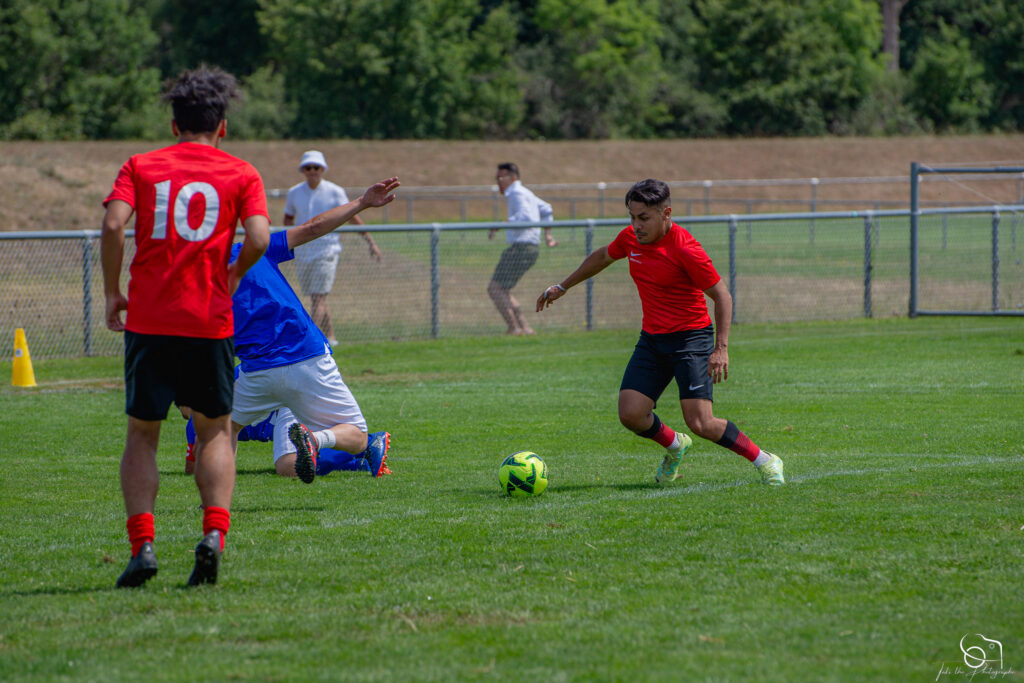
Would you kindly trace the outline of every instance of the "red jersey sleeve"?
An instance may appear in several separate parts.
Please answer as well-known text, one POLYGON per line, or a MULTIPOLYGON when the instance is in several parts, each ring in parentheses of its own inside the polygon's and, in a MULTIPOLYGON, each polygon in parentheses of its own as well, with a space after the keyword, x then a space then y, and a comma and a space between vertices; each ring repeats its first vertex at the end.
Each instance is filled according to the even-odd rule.
POLYGON ((628 252, 628 247, 626 243, 628 239, 633 233, 632 226, 628 226, 627 228, 623 229, 607 247, 608 255, 615 260, 625 258, 628 252))
POLYGON ((699 242, 693 240, 683 248, 686 256, 682 261, 681 265, 695 286, 702 291, 706 290, 715 285, 721 279, 710 258, 699 242))
POLYGON ((259 215, 269 218, 269 214, 267 200, 263 182, 258 172, 253 168, 243 191, 241 206, 239 213, 239 220, 244 223, 245 220, 252 216, 259 215))
POLYGON ((134 209, 136 208, 135 191, 135 157, 133 156, 123 164, 116 178, 111 192, 103 203, 104 208, 113 200, 120 200, 126 202, 134 209))

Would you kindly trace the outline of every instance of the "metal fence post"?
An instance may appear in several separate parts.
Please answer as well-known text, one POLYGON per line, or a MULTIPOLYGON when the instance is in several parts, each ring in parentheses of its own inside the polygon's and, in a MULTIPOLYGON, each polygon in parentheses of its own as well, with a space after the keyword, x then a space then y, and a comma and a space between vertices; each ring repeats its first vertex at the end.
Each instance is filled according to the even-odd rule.
POLYGON ((432 228, 430 245, 431 253, 431 337, 435 339, 439 337, 439 290, 440 286, 439 265, 439 237, 441 230, 440 223, 433 223, 432 228))
POLYGON ((999 310, 998 294, 999 290, 999 252, 998 248, 999 242, 999 211, 997 209, 993 211, 992 224, 992 311, 995 312, 999 310))
POLYGON ((864 218, 864 314, 865 318, 872 318, 871 286, 872 270, 872 229, 873 221, 870 211, 864 218))
POLYGON ((738 228, 736 214, 731 214, 729 220, 729 287, 730 293, 733 303, 731 322, 735 323, 736 315, 736 235, 738 228))
POLYGON ((599 182, 597 185, 599 196, 599 218, 605 218, 605 191, 608 185, 604 182, 599 182))
MULTIPOLYGON (((948 240, 948 214, 944 213, 942 215, 942 229, 941 250, 946 252, 948 240)), ((945 202, 941 204, 943 208, 949 208, 949 202, 945 202)))
MULTIPOLYGON (((820 182, 819 178, 810 178, 811 188, 810 212, 815 214, 817 207, 817 203, 818 187, 820 182)), ((810 220, 810 242, 813 246, 815 237, 815 220, 813 215, 810 220)))
POLYGON ((407 223, 414 223, 414 196, 410 195, 406 196, 407 206, 407 223))
POLYGON ((710 215, 710 194, 711 188, 713 184, 711 180, 704 180, 702 184, 704 189, 704 193, 705 215, 710 215))
POLYGON ((918 269, 918 229, 919 207, 919 162, 912 162, 910 174, 910 269, 909 276, 910 280, 908 310, 909 318, 917 317, 918 269))
POLYGON ((92 355, 91 331, 92 324, 91 315, 92 298, 91 294, 92 284, 91 246, 92 236, 87 232, 83 237, 82 246, 83 305, 83 314, 82 318, 83 332, 83 352, 87 357, 92 355))
MULTIPOLYGON (((586 330, 590 331, 593 330, 593 278, 588 278, 586 282, 586 330)), ((585 249, 587 257, 593 250, 594 231, 595 227, 593 219, 588 219, 585 235, 585 249)))

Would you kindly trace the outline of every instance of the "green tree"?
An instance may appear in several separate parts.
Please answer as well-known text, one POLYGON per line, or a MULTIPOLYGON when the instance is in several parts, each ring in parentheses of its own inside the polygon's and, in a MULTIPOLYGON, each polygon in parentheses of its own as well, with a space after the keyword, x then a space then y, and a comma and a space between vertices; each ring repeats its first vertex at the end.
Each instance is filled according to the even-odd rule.
POLYGON ((669 105, 658 98, 662 64, 658 43, 662 28, 658 21, 658 0, 581 0, 572 4, 556 0, 538 0, 531 17, 542 36, 525 54, 520 63, 527 73, 524 91, 531 117, 528 123, 532 135, 561 138, 644 137, 652 135, 671 118, 669 105))
POLYGON ((159 76, 157 70, 146 65, 157 40, 146 15, 125 0, 6 0, 0 7, 0 123, 0 138, 68 139, 126 137, 150 137, 159 133, 153 127, 158 119, 159 76))
POLYGON ((268 62, 267 41, 261 32, 257 18, 259 0, 150 0, 153 27, 160 37, 159 47, 161 72, 165 78, 175 76, 183 70, 194 68, 201 63, 219 66, 242 80, 268 62))
POLYGON ((912 86, 912 106, 922 115, 930 119, 939 130, 977 130, 980 122, 990 111, 992 96, 992 86, 983 78, 984 67, 971 53, 969 41, 954 28, 941 25, 939 36, 926 38, 916 53, 914 63, 909 75, 912 86))
POLYGON ((288 136, 295 113, 295 107, 287 102, 283 75, 275 72, 271 66, 267 65, 258 69, 242 80, 242 101, 234 103, 229 113, 231 137, 241 139, 276 139, 288 136))
POLYGON ((697 0, 698 36, 696 57, 701 68, 700 87, 727 103, 729 114, 728 133, 764 135, 818 135, 844 129, 854 110, 884 68, 879 52, 881 25, 879 5, 871 0, 764 0, 754 3, 744 0, 697 0))
POLYGON ((659 19, 662 29, 658 44, 662 60, 655 97, 667 107, 668 118, 653 126, 655 135, 669 137, 710 137, 721 133, 728 127, 728 106, 724 100, 700 87, 700 68, 697 62, 697 38, 698 24, 691 0, 662 0, 659 9, 659 19))
POLYGON ((493 12, 476 24, 477 4, 474 0, 260 0, 259 20, 284 75, 289 100, 298 107, 293 134, 308 137, 330 136, 371 138, 468 137, 515 124, 516 114, 505 93, 516 90, 515 74, 509 62, 508 47, 513 39, 507 13, 493 12))
POLYGON ((914 82, 911 103, 918 110, 933 113, 940 118, 935 123, 940 129, 993 129, 1024 130, 1024 29, 1024 21, 1019 2, 1011 0, 915 0, 903 10, 901 25, 901 67, 909 72, 917 68, 916 79, 943 79, 937 70, 950 69, 950 79, 960 79, 958 88, 943 82, 942 92, 959 101, 942 104, 936 101, 936 93, 928 92, 928 83, 914 82), (953 62, 954 56, 963 61, 958 64, 953 62), (946 47, 952 54, 941 55, 946 47), (919 96, 925 96, 927 101, 917 101, 919 96), (929 65, 918 65, 926 60, 929 65))

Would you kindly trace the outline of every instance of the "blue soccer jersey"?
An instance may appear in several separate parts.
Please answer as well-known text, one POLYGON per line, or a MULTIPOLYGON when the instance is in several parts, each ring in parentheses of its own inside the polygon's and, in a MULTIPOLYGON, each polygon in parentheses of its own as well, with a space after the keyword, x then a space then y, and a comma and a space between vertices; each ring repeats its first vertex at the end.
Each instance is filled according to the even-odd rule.
MULTIPOLYGON (((245 373, 287 365, 332 352, 331 347, 325 336, 312 320, 279 268, 277 264, 293 259, 294 253, 288 248, 286 231, 272 233, 268 248, 265 253, 244 275, 233 297, 233 308, 235 332, 235 352, 245 373)), ((232 250, 232 260, 236 259, 242 245, 236 243, 232 250)))

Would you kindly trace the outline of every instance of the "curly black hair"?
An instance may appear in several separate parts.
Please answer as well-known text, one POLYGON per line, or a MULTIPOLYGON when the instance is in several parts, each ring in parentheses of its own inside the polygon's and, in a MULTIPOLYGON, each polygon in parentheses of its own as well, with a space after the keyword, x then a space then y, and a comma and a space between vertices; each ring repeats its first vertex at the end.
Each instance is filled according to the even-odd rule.
POLYGON ((221 121, 225 119, 230 100, 237 97, 239 93, 237 81, 233 75, 217 67, 212 67, 202 64, 197 69, 183 71, 170 86, 163 98, 171 104, 174 119, 180 132, 197 133, 208 133, 216 130, 221 121))

